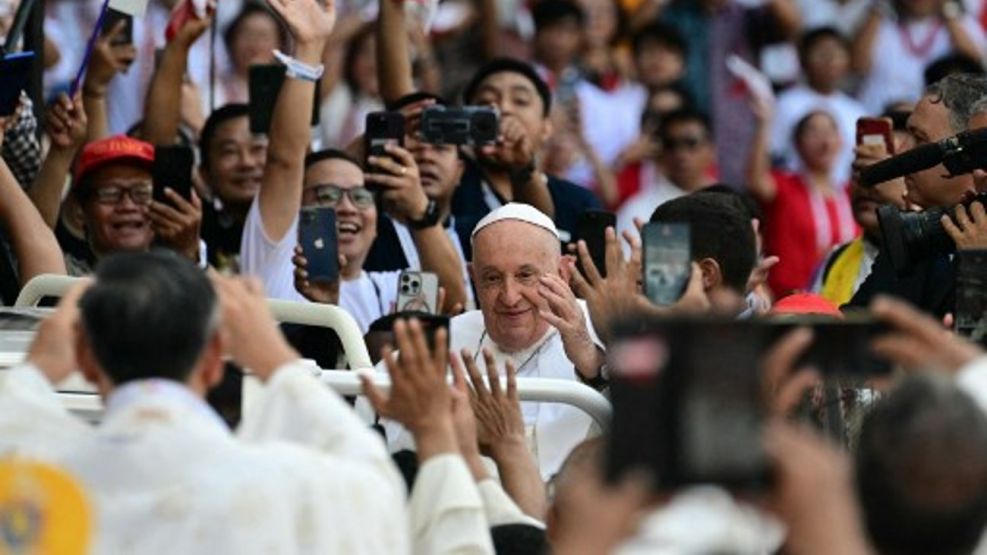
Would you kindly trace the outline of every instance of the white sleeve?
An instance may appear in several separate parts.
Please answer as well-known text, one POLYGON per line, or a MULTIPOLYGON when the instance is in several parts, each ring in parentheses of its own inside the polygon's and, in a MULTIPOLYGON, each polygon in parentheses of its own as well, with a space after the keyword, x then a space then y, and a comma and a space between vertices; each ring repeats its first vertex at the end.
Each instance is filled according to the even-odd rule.
POLYGON ((265 231, 259 208, 259 202, 256 197, 250 207, 244 226, 241 242, 240 256, 241 274, 254 276, 261 279, 266 297, 298 301, 304 300, 294 287, 293 266, 292 259, 297 240, 298 217, 296 217, 282 239, 276 242, 270 239, 265 231))
POLYGON ((44 456, 70 449, 73 444, 84 439, 89 427, 70 413, 62 403, 48 380, 34 365, 25 364, 0 373, 0 454, 13 452, 44 456))
POLYGON ((522 524, 545 529, 545 524, 523 513, 517 505, 503 489, 499 483, 495 480, 488 478, 476 484, 483 501, 486 517, 490 527, 511 524, 522 524))
POLYGON ((381 272, 368 272, 367 274, 372 281, 377 285, 380 297, 380 305, 387 313, 383 315, 393 313, 397 302, 397 298, 398 284, 401 271, 385 271, 381 272))
POLYGON ((443 454, 428 459, 419 469, 412 492, 409 506, 415 555, 472 554, 493 554, 494 550, 483 502, 464 460, 457 454, 443 454))
POLYGON ((956 376, 957 385, 965 392, 972 397, 985 412, 987 412, 987 356, 981 356, 960 369, 956 376))

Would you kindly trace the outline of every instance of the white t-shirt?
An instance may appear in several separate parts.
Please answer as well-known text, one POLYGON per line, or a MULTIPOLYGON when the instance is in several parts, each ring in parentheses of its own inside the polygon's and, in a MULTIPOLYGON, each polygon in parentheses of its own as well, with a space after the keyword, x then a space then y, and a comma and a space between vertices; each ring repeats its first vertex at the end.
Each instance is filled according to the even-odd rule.
MULTIPOLYGON (((625 230, 635 231, 634 218, 639 218, 647 222, 656 208, 662 204, 685 194, 683 190, 677 187, 661 174, 653 162, 646 161, 641 164, 641 189, 635 194, 626 200, 617 213, 617 233, 619 238, 625 230)), ((626 243, 621 239, 621 243, 626 249, 626 243)))
MULTIPOLYGON (((640 132, 640 120, 642 107, 639 91, 630 86, 623 86, 611 92, 605 91, 583 79, 576 87, 576 92, 580 105, 580 114, 584 136, 605 165, 611 166, 623 150, 637 138, 640 132)), ((592 167, 586 159, 580 159, 569 169, 564 178, 583 187, 589 187, 596 182, 592 167)))
MULTIPOLYGON (((880 114, 887 104, 896 101, 917 101, 921 96, 924 86, 924 71, 927 65, 952 51, 953 47, 947 30, 938 16, 911 22, 901 27, 897 23, 886 20, 882 21, 872 48, 872 66, 860 90, 858 98, 871 114, 880 114), (913 47, 909 48, 909 37, 913 47), (928 40, 929 46, 923 49, 928 40)), ((963 27, 982 55, 987 42, 983 30, 973 18, 966 14, 962 22, 963 27)))
MULTIPOLYGON (((263 284, 266 297, 301 302, 308 302, 294 287, 294 267, 292 259, 297 241, 297 231, 298 221, 297 216, 282 239, 277 242, 271 240, 265 232, 259 210, 259 202, 254 199, 245 222, 241 245, 241 274, 257 276, 263 284)), ((399 271, 385 272, 362 272, 357 279, 341 281, 339 306, 351 314, 360 326, 362 333, 366 333, 371 323, 381 317, 390 313, 396 303, 399 271)))
POLYGON ((856 120, 868 114, 862 104, 840 91, 825 96, 804 85, 798 85, 784 92, 778 97, 775 119, 772 130, 772 152, 783 158, 785 167, 794 172, 802 168, 794 144, 793 131, 798 122, 810 112, 824 110, 835 118, 843 141, 843 145, 834 170, 833 176, 837 183, 845 183, 849 180, 856 137, 856 120))

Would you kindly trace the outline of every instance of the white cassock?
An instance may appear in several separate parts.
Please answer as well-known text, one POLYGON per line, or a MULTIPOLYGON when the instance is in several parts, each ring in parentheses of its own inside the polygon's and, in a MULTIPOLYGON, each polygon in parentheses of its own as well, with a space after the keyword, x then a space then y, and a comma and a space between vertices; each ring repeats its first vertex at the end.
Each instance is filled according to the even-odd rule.
MULTIPOLYGON (((560 335, 556 329, 550 327, 544 336, 530 348, 520 352, 506 353, 497 347, 486 332, 482 312, 476 309, 450 319, 450 350, 455 353, 467 348, 475 355, 478 367, 485 376, 485 368, 480 350, 487 347, 494 356, 498 369, 502 374, 506 359, 512 360, 519 377, 549 378, 579 381, 574 366, 566 356, 560 335)), ((543 480, 548 480, 558 471, 570 451, 589 436, 593 427, 593 420, 588 414, 573 406, 559 403, 523 402, 521 406, 528 434, 529 446, 536 457, 543 480)), ((391 452, 414 448, 414 443, 410 433, 397 423, 382 420, 391 452)), ((584 300, 578 300, 594 343, 602 349, 603 345, 594 332, 584 300)), ((382 362, 375 368, 380 372, 386 372, 382 362)))
MULTIPOLYGON (((378 435, 366 427, 339 396, 323 385, 306 366, 292 362, 277 371, 246 415, 237 438, 230 432, 212 409, 183 385, 167 380, 143 380, 121 386, 108 397, 105 418, 97 428, 82 427, 82 435, 61 450, 48 449, 57 463, 77 479, 91 501, 95 526, 92 553, 171 553, 216 555, 223 553, 408 553, 411 548, 405 486, 378 435)), ((23 452, 42 452, 50 441, 37 437, 48 430, 78 431, 78 422, 61 406, 53 391, 37 370, 27 365, 7 373, 0 408, 34 407, 24 412, 0 414, 0 437, 8 438, 7 431, 34 425, 37 442, 22 433, 23 452), (36 402, 47 394, 48 402, 36 402)))

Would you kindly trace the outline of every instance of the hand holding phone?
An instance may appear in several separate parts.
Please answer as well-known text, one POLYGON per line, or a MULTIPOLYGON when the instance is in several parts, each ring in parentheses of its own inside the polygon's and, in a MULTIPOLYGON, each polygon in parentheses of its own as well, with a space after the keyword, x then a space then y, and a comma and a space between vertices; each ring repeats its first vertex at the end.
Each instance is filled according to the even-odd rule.
POLYGON ((895 155, 895 149, 893 131, 893 121, 887 117, 865 117, 858 119, 856 126, 856 141, 857 145, 879 145, 883 144, 888 155, 895 155))
POLYGON ((679 223, 662 223, 654 222, 645 225, 642 231, 643 243, 643 259, 642 263, 644 292, 650 301, 659 306, 673 305, 682 295, 688 283, 691 272, 691 249, 689 224, 679 223))
POLYGON ((305 269, 308 281, 315 283, 331 283, 339 280, 338 241, 335 212, 332 208, 323 206, 303 207, 299 213, 298 234, 298 242, 301 249, 301 253, 306 262, 305 269))
POLYGON ((185 200, 191 200, 192 183, 192 173, 194 162, 194 154, 191 148, 177 145, 160 145, 155 147, 155 158, 152 167, 153 197, 155 201, 168 204, 172 204, 164 193, 165 187, 172 190, 185 200))
POLYGON ((21 92, 26 88, 35 56, 33 52, 20 52, 22 53, 6 54, 0 61, 0 111, 0 117, 8 117, 14 115, 20 103, 21 92))
POLYGON ((405 117, 401 112, 393 111, 379 111, 367 114, 365 122, 365 144, 367 157, 373 156, 378 157, 388 156, 385 147, 388 143, 403 147, 405 132, 405 117))

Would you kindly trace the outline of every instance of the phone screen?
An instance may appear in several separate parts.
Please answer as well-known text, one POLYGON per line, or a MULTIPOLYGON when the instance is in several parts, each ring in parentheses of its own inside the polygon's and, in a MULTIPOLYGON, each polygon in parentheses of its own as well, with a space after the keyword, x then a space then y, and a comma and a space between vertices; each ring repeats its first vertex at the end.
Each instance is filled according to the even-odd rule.
POLYGON ((0 62, 0 109, 0 116, 4 117, 13 115, 16 111, 19 104, 21 92, 25 89, 28 83, 33 61, 35 57, 33 52, 23 52, 5 55, 0 62))
POLYGON ((191 200, 192 180, 192 172, 194 161, 194 155, 192 149, 188 147, 175 145, 155 146, 155 159, 152 167, 153 193, 155 201, 172 204, 164 194, 164 187, 172 189, 186 200, 191 200))
POLYGON ((656 305, 663 306, 674 304, 682 295, 688 282, 691 268, 690 225, 681 223, 648 223, 643 230, 643 274, 645 295, 656 305))
MULTIPOLYGON (((577 240, 586 241, 587 249, 593 262, 601 276, 606 277, 606 250, 605 231, 607 227, 616 228, 616 217, 613 213, 602 211, 586 211, 581 214, 577 223, 577 240)), ((580 272, 585 275, 580 261, 578 265, 580 272)))
POLYGON ((335 211, 331 207, 318 206, 302 208, 299 215, 298 240, 307 262, 306 270, 309 282, 317 282, 328 283, 337 281, 339 277, 338 248, 337 238, 336 217, 335 211))

